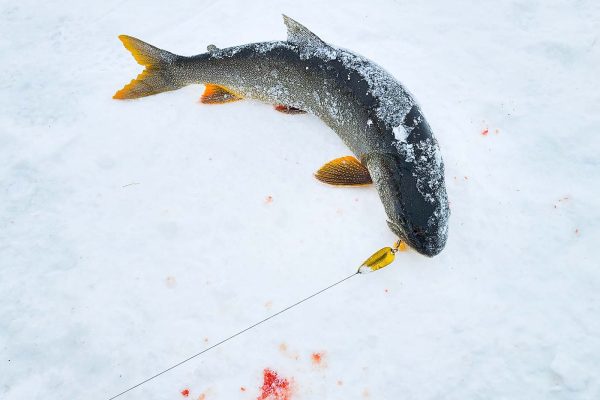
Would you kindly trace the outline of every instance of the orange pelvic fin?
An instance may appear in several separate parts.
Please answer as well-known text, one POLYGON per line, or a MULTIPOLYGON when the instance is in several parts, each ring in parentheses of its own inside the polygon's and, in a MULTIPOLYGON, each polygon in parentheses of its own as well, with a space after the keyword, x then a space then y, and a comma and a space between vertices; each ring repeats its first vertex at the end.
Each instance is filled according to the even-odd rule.
POLYGON ((306 114, 307 112, 303 110, 293 107, 280 104, 274 106, 275 110, 286 114, 306 114))
POLYGON ((208 83, 202 96, 201 95, 200 103, 211 104, 219 104, 242 100, 243 98, 233 93, 230 89, 214 84, 208 83))
POLYGON ((325 164, 315 173, 315 177, 320 181, 328 184, 340 186, 355 186, 371 184, 372 180, 368 170, 359 160, 352 156, 347 156, 335 159, 325 164))

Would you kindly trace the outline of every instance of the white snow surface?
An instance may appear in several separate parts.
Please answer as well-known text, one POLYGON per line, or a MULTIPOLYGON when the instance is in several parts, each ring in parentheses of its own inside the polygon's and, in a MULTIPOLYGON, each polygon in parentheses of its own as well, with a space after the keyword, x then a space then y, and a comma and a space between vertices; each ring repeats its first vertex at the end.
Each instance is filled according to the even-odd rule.
POLYGON ((314 116, 290 116, 274 112, 270 106, 246 100, 216 107, 198 104, 200 85, 133 101, 115 101, 110 96, 142 71, 116 37, 126 33, 177 54, 193 55, 214 43, 218 48, 287 37, 280 13, 291 16, 325 40, 368 57, 391 72, 415 95, 439 142, 446 167, 446 181, 452 212, 446 249, 432 260, 411 251, 398 253, 395 263, 381 271, 356 277, 209 352, 124 395, 121 399, 185 399, 179 392, 188 388, 190 399, 257 399, 265 367, 292 381, 291 399, 600 399, 600 272, 595 247, 600 241, 600 86, 598 82, 600 15, 598 1, 328 1, 251 2, 190 0, 175 3, 110 0, 101 2, 0 1, 0 399, 105 399, 355 271, 365 258, 395 240, 374 187, 339 189, 318 183, 311 174, 326 161, 349 153, 339 138, 314 116), (315 366, 310 357, 322 351, 324 362, 315 366))

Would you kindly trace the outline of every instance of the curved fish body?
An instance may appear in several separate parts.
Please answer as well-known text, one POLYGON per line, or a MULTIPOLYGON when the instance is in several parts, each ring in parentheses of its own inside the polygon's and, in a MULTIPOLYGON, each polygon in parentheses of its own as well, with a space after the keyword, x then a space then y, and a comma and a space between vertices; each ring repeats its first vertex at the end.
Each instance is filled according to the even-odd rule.
POLYGON ((146 70, 113 97, 120 99, 137 98, 200 83, 208 85, 203 100, 208 103, 233 101, 244 98, 254 99, 271 104, 284 105, 289 110, 302 110, 316 115, 337 133, 358 159, 357 165, 344 161, 333 165, 329 168, 331 183, 348 184, 366 183, 364 176, 376 186, 388 218, 388 225, 397 236, 421 254, 433 257, 444 248, 447 237, 449 211, 444 179, 444 167, 437 141, 414 98, 401 84, 382 68, 371 61, 350 51, 327 44, 306 28, 285 15, 284 20, 288 28, 288 40, 249 44, 223 49, 210 45, 206 53, 188 57, 175 55, 128 36, 119 37, 139 63, 146 66, 146 70), (348 179, 341 177, 346 172, 348 179))

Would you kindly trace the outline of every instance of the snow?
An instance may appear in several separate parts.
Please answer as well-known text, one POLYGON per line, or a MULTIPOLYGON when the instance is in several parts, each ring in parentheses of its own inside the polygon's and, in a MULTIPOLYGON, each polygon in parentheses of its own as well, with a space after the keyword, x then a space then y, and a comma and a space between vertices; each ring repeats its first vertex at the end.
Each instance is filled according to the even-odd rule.
POLYGON ((112 101, 112 94, 142 71, 116 37, 126 33, 177 54, 195 55, 212 43, 219 47, 286 38, 281 12, 291 16, 328 42, 371 58, 405 84, 418 101, 441 146, 452 213, 446 249, 432 260, 410 251, 397 253, 395 263, 380 271, 356 277, 209 352, 124 395, 122 399, 182 399, 181 390, 189 389, 189 399, 254 399, 259 395, 265 367, 293 383, 292 400, 321 398, 426 399, 595 399, 600 397, 600 275, 594 249, 600 239, 599 190, 600 113, 598 28, 600 11, 596 1, 406 2, 289 2, 182 1, 177 5, 132 1, 42 3, 28 0, 0 3, 0 89, 0 399, 105 399, 348 275, 376 250, 395 242, 374 188, 335 189, 317 182, 311 174, 328 160, 349 154, 337 136, 314 116, 286 116, 263 104, 245 101, 215 107, 196 104, 203 87, 195 86, 134 101, 112 101), (310 354, 323 352, 324 366, 314 366, 310 354))
MULTIPOLYGON (((408 138, 408 133, 404 127, 403 125, 398 125, 393 128, 392 131, 397 142, 406 142, 407 136, 408 138)), ((371 120, 368 121, 371 122, 371 120)))

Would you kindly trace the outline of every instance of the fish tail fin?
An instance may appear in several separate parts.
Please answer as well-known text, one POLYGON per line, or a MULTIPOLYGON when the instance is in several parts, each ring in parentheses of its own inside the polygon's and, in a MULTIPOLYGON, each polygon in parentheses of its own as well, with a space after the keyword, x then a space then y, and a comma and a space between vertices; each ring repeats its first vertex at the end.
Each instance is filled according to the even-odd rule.
POLYGON ((158 48, 133 37, 125 35, 120 35, 119 38, 127 50, 129 50, 137 62, 145 67, 144 71, 140 74, 128 84, 114 94, 113 99, 132 99, 151 95, 181 88, 184 84, 177 80, 175 74, 175 62, 182 57, 158 48))

